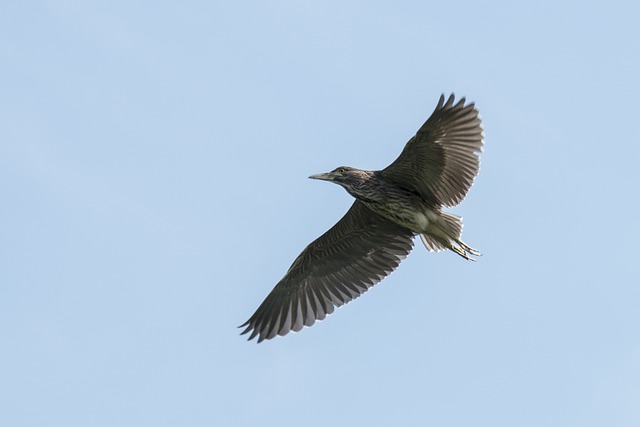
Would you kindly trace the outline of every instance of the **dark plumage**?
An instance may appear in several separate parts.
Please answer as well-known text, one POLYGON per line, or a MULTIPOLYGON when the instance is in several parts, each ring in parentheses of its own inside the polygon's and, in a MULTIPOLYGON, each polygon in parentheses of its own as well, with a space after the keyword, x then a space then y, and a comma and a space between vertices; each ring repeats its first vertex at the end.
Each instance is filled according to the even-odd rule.
POLYGON ((450 207, 459 204, 467 194, 479 169, 479 156, 483 147, 482 123, 472 102, 466 106, 464 97, 455 104, 453 94, 446 101, 443 94, 431 116, 406 145, 399 157, 385 169, 378 171, 366 171, 344 166, 327 173, 312 175, 312 179, 331 181, 344 187, 356 200, 342 219, 329 230, 305 248, 293 263, 285 275, 246 323, 240 327, 246 327, 242 334, 250 333, 249 341, 258 335, 258 342, 301 329, 323 319, 338 307, 358 297, 393 271, 413 248, 413 239, 417 233, 428 250, 435 251, 449 249, 468 260, 481 254, 461 241, 462 221, 460 217, 440 211, 442 207, 450 207))

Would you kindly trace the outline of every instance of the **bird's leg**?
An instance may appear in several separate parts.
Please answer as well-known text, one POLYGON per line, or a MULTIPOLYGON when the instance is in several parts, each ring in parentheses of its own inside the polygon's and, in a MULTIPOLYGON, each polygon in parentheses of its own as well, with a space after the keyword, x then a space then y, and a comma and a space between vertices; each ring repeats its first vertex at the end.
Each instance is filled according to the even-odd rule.
POLYGON ((470 255, 477 256, 481 256, 481 253, 475 249, 470 247, 460 240, 456 239, 454 244, 452 241, 449 247, 452 251, 464 258, 471 261, 477 261, 470 255))
POLYGON ((480 256, 482 255, 478 250, 473 248, 469 246, 463 242, 459 240, 456 240, 456 241, 465 252, 467 252, 472 255, 476 256, 480 256))
POLYGON ((435 221, 429 223, 430 227, 426 234, 431 240, 435 240, 445 247, 451 250, 465 259, 475 261, 471 256, 478 256, 482 255, 479 251, 469 246, 461 240, 462 221, 460 217, 446 213, 441 213, 440 217, 436 217, 435 221))
POLYGON ((453 245, 449 248, 454 252, 467 260, 472 261, 477 261, 468 254, 467 253, 467 252, 461 248, 455 245, 453 245))

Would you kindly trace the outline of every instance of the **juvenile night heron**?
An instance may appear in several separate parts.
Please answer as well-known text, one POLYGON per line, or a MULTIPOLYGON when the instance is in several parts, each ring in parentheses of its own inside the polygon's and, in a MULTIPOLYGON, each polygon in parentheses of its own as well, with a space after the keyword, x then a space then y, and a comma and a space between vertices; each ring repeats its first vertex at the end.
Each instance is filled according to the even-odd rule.
POLYGON ((406 145, 399 157, 385 169, 377 171, 367 171, 344 166, 327 173, 313 174, 310 178, 332 182, 344 187, 356 200, 342 219, 329 230, 305 248, 257 310, 242 327, 246 327, 242 334, 250 333, 249 341, 258 335, 258 342, 301 329, 323 319, 338 307, 358 297, 393 271, 412 249, 414 236, 418 234, 429 251, 451 250, 469 261, 481 253, 461 241, 462 217, 440 211, 442 207, 451 207, 460 203, 468 192, 479 169, 479 156, 483 147, 483 135, 481 121, 473 103, 466 105, 464 97, 455 104, 453 94, 446 101, 442 94, 433 113, 406 145))

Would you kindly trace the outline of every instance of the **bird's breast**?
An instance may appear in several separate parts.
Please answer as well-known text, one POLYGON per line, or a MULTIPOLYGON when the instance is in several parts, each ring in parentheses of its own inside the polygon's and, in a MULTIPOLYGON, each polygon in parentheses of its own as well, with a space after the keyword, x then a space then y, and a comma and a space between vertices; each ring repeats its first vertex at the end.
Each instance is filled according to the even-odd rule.
POLYGON ((418 233, 426 232, 429 228, 431 223, 435 222, 438 218, 438 214, 420 203, 416 204, 407 200, 405 201, 396 201, 388 203, 365 203, 371 210, 395 223, 418 233))

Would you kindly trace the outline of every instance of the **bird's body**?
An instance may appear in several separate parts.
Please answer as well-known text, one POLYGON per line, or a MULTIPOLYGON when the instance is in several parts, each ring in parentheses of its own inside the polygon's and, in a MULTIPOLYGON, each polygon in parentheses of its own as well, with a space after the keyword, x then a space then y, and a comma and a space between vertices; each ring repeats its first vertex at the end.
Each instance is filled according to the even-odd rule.
MULTIPOLYGON (((345 188, 349 194, 360 201, 368 208, 375 213, 418 234, 429 233, 438 222, 439 212, 434 210, 421 196, 414 191, 406 189, 394 182, 386 179, 380 171, 366 171, 344 166, 337 169, 333 173, 350 174, 350 183, 345 188)), ((318 174, 311 177, 315 179, 327 179, 324 174, 318 174)))
MULTIPOLYGON (((346 167, 336 169, 351 176, 351 182, 345 188, 349 194, 362 202, 369 209, 385 218, 414 231, 417 231, 427 226, 423 222, 426 218, 422 213, 429 209, 427 205, 419 195, 387 181, 379 171, 367 171, 346 167)), ((315 179, 331 179, 330 175, 318 174, 311 177, 315 179)))
POLYGON ((298 257, 284 276, 250 319, 243 326, 248 326, 242 334, 252 331, 249 340, 259 335, 258 342, 309 326, 333 312, 334 308, 356 298, 391 272, 412 249, 414 236, 418 234, 429 251, 449 249, 468 260, 480 253, 461 241, 462 218, 442 211, 441 207, 457 205, 467 193, 478 171, 480 154, 483 144, 481 123, 473 103, 464 107, 464 98, 455 104, 452 94, 445 103, 442 95, 435 111, 414 137, 406 145, 400 156, 388 167, 379 171, 367 171, 344 166, 327 173, 313 175, 309 178, 330 181, 343 186, 356 200, 351 208, 335 226, 307 247, 298 257))

